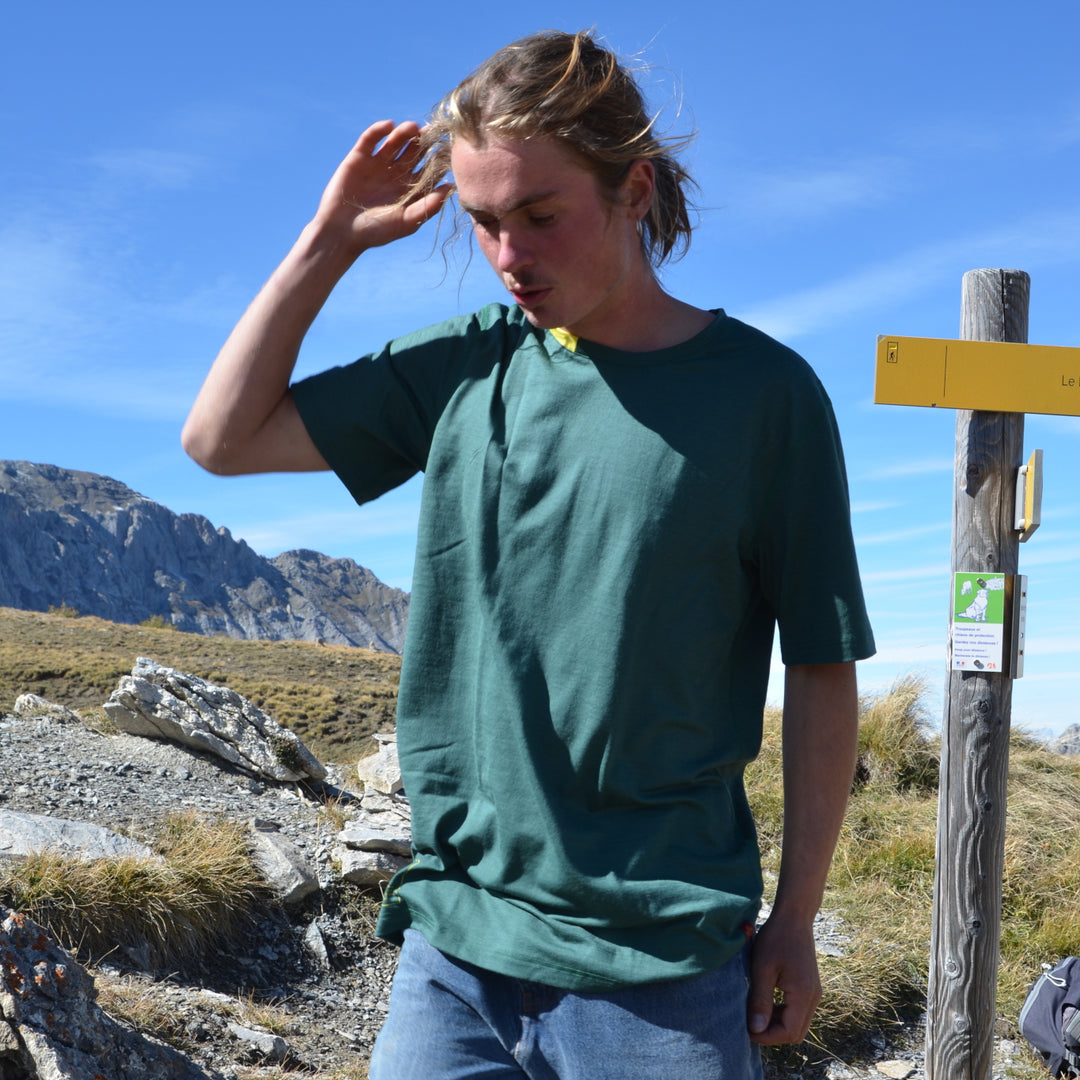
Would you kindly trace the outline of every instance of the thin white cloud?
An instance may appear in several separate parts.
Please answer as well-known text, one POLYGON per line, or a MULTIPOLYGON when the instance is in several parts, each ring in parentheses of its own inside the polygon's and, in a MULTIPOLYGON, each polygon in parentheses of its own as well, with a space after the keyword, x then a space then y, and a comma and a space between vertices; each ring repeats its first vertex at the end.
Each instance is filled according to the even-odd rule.
POLYGON ((894 509, 904 505, 898 501, 881 500, 864 500, 852 503, 850 510, 852 515, 894 509))
POLYGON ((872 657, 860 662, 860 667, 868 667, 879 668, 885 666, 903 670, 927 667, 934 667, 944 671, 946 662, 947 639, 944 631, 938 639, 930 641, 903 641, 890 643, 878 642, 878 652, 872 657))
POLYGON ((947 157, 955 159, 970 159, 975 156, 1006 151, 1014 155, 1046 153, 1068 148, 1080 141, 1080 97, 1058 98, 1049 107, 1025 112, 1023 122, 1016 124, 1001 123, 985 124, 966 113, 962 116, 937 114, 932 120, 912 128, 903 139, 903 146, 911 152, 941 160, 947 157))
POLYGON ((937 282, 954 260, 949 252, 931 250, 912 254, 903 260, 868 268, 830 283, 785 296, 763 301, 745 310, 732 312, 739 318, 781 340, 791 341, 803 336, 824 330, 862 312, 895 304, 902 299, 909 299, 925 290, 929 279, 937 282))
POLYGON ((123 150, 104 151, 90 157, 89 163, 103 172, 112 183, 131 183, 149 187, 176 190, 187 188, 206 167, 206 160, 199 155, 182 151, 147 148, 132 148, 123 150))
MULTIPOLYGON (((442 241, 430 227, 409 239, 362 256, 335 290, 320 317, 328 327, 337 324, 353 325, 388 316, 408 315, 408 330, 422 326, 425 310, 429 310, 433 321, 456 311, 470 311, 494 298, 509 302, 509 298, 481 256, 468 260, 467 239, 461 239, 443 256, 442 241)), ((362 349, 378 348, 382 341, 360 342, 362 349)), ((449 227, 448 221, 443 227, 444 236, 449 227)))
MULTIPOLYGON (((0 380, 6 400, 43 404, 72 403, 104 416, 130 415, 134 394, 141 417, 173 418, 185 415, 194 391, 167 367, 186 347, 180 343, 184 329, 230 326, 249 299, 227 283, 201 284, 193 294, 163 301, 135 293, 141 282, 129 280, 122 266, 113 261, 106 241, 90 227, 68 216, 43 213, 25 216, 0 230, 0 380), (148 377, 149 348, 153 348, 154 377, 148 377)), ((194 368, 200 377, 208 366, 216 346, 199 344, 194 368)), ((180 357, 186 371, 191 366, 190 355, 180 357)), ((216 343, 225 335, 218 330, 210 341, 216 343)))
POLYGON ((927 565, 866 572, 861 575, 864 586, 882 585, 940 578, 943 573, 948 574, 948 558, 941 563, 936 563, 927 565))
POLYGON ((95 314, 103 306, 105 288, 100 277, 89 273, 77 232, 22 222, 0 230, 0 374, 8 397, 51 378, 55 371, 80 355, 94 334, 95 314))
POLYGON ((1018 263, 1038 257, 1045 261, 1076 262, 1080 257, 1080 210, 1071 209, 1019 219, 1009 227, 981 234, 960 236, 906 252, 895 259, 869 266, 826 284, 781 297, 773 298, 732 314, 787 342, 837 325, 857 315, 875 309, 887 309, 941 287, 943 281, 956 277, 958 267, 969 267, 984 261, 986 265, 1003 265, 994 259, 1003 253, 1018 263))
MULTIPOLYGON (((819 167, 813 165, 772 171, 747 169, 737 175, 723 201, 730 220, 758 227, 823 218, 835 213, 878 205, 911 188, 928 169, 941 174, 948 161, 969 161, 974 157, 996 155, 1006 144, 1000 128, 971 122, 966 116, 962 125, 954 117, 942 117, 892 137, 890 147, 895 153, 874 155, 819 167)), ((1012 153, 1046 154, 1072 148, 1080 139, 1080 100, 1063 103, 1054 116, 1041 115, 1024 124, 1022 129, 1010 129, 1008 145, 1012 153), (1024 143, 1016 143, 1018 132, 1024 143)))
POLYGON ((1044 499, 1042 518, 1043 526, 1056 525, 1064 520, 1072 519, 1080 515, 1080 504, 1072 503, 1063 506, 1055 502, 1047 506, 1044 499))
POLYGON ((953 458, 942 457, 916 460, 896 463, 879 467, 865 474, 865 478, 874 480, 954 472, 955 462, 953 458))
POLYGON ((234 536, 243 539, 255 550, 261 552, 274 552, 303 547, 325 548, 388 537, 414 537, 419 513, 419 501, 400 501, 388 503, 376 503, 350 510, 308 514, 298 517, 234 523, 230 529, 234 536))
POLYGON ((0 231, 0 382, 5 400, 41 405, 74 404, 106 416, 130 416, 135 394, 141 418, 173 418, 184 415, 190 404, 190 391, 168 378, 147 379, 145 346, 135 352, 122 342, 140 326, 164 325, 144 311, 112 277, 108 267, 96 264, 86 240, 73 230, 38 228, 26 223, 0 231))
POLYGON ((1061 564, 1069 564, 1075 567, 1080 567, 1080 541, 1038 545, 1039 534, 1037 530, 1028 541, 1021 545, 1020 554, 1021 571, 1026 571, 1030 567, 1039 566, 1043 567, 1061 564))
POLYGON ((892 530, 888 532, 869 535, 856 534, 856 541, 857 547, 906 541, 918 537, 949 532, 950 526, 949 521, 903 529, 892 530))
POLYGON ((233 276, 221 276, 212 281, 203 283, 190 292, 168 299, 151 300, 140 304, 140 314, 159 323, 165 320, 193 326, 206 326, 228 330, 233 326, 252 298, 233 276))
POLYGON ((774 226, 796 220, 802 221, 826 217, 839 212, 878 204, 889 198, 907 182, 902 179, 907 169, 899 160, 887 157, 872 157, 838 166, 780 173, 742 172, 724 200, 733 221, 745 224, 774 226))
POLYGON ((1074 658, 1075 664, 1070 671, 1072 677, 1077 678, 1077 671, 1080 666, 1080 636, 1075 635, 1067 635, 1030 633, 1028 637, 1027 646, 1027 655, 1039 657, 1054 655, 1067 655, 1074 658))
POLYGON ((1055 434, 1075 435, 1080 436, 1080 417, 1039 414, 1030 414, 1027 419, 1029 439, 1040 430, 1055 434))
MULTIPOLYGON (((1062 106, 1060 113, 1042 118, 1043 122, 1032 127, 1031 133, 1037 144, 1052 152, 1069 149, 1080 143, 1080 99, 1075 98, 1062 106)), ((1009 139, 1015 138, 1015 129, 1009 128, 1009 139)))

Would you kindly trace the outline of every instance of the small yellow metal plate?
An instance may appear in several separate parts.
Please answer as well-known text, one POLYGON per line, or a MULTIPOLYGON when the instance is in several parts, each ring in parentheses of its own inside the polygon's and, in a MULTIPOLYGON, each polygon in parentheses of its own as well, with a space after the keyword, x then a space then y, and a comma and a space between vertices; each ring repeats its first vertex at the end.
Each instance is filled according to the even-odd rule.
POLYGON ((1037 449, 1032 452, 1026 465, 1020 467, 1018 471, 1015 505, 1015 527, 1021 534, 1019 538, 1021 542, 1026 542, 1041 523, 1041 509, 1043 485, 1043 450, 1037 449))
POLYGON ((1080 415, 1080 348, 991 342, 888 336, 878 336, 874 402, 879 403, 1006 412, 1080 415))

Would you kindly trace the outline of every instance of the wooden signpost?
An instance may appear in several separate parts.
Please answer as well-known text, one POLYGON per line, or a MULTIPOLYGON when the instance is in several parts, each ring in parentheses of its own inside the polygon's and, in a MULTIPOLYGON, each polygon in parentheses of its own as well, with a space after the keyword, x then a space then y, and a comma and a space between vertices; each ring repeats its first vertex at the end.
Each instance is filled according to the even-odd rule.
POLYGON ((1030 279, 1023 271, 973 270, 964 275, 960 342, 890 337, 880 338, 875 402, 957 407, 952 562, 953 579, 967 585, 976 620, 979 604, 989 605, 991 591, 999 584, 1005 605, 1003 663, 995 671, 974 652, 971 664, 951 656, 944 710, 926 1046, 927 1080, 988 1080, 991 1075, 1000 933, 1012 679, 1021 672, 1024 580, 1017 575, 1020 537, 1037 526, 1035 454, 1025 474, 1021 474, 1025 411, 1080 413, 1080 350, 1026 346, 1030 279), (1031 475, 1021 508, 1016 506, 1017 476, 1031 475))

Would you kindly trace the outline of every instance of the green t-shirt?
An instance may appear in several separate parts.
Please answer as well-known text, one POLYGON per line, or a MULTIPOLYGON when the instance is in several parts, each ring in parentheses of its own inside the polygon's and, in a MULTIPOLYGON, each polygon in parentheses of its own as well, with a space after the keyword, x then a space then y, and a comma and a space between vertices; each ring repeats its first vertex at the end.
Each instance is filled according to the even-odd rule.
POLYGON ((448 954, 512 976, 584 991, 696 974, 719 966, 739 949, 761 898, 760 855, 741 777, 758 748, 775 623, 786 664, 850 661, 873 653, 852 544, 842 455, 831 408, 817 378, 798 355, 724 313, 686 344, 650 353, 627 353, 581 341, 574 353, 527 323, 519 309, 493 306, 389 344, 381 353, 296 384, 295 399, 315 443, 358 501, 371 499, 422 469, 425 473, 414 582, 398 706, 398 746, 413 818, 414 860, 388 888, 378 932, 393 939, 409 924, 448 954))

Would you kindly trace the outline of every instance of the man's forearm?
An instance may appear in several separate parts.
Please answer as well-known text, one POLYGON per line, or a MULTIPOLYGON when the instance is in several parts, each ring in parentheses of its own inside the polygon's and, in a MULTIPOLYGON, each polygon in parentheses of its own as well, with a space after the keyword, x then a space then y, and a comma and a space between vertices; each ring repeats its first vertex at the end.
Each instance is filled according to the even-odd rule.
POLYGON ((782 858, 775 907, 792 915, 813 918, 820 905, 848 799, 857 756, 858 704, 854 663, 788 667, 786 674, 783 718, 784 826, 782 858))
POLYGON ((857 753, 857 697, 854 664, 834 664, 787 668, 783 720, 784 832, 780 874, 773 908, 753 947, 747 1023, 753 1039, 764 1044, 799 1042, 805 1037, 821 995, 813 932, 813 919, 821 904, 827 876, 844 815, 857 753))
POLYGON ((301 438, 274 437, 275 426, 295 422, 288 387, 306 332, 354 258, 310 224, 239 320, 216 359, 191 410, 181 438, 185 449, 200 464, 214 472, 234 473, 326 467, 301 438))

